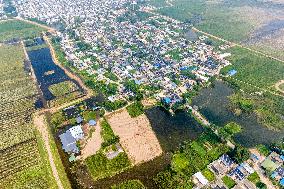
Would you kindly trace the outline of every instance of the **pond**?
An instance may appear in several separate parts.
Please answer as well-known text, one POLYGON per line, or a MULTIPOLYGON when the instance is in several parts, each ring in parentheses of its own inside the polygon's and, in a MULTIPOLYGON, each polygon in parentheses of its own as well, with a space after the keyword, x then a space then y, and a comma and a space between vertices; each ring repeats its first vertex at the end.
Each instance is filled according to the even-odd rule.
POLYGON ((203 132, 203 128, 187 113, 182 111, 177 113, 173 116, 161 107, 155 107, 150 109, 146 110, 146 114, 159 141, 162 147, 163 151, 163 155, 159 157, 154 159, 154 160, 132 168, 126 171, 111 178, 108 178, 97 181, 94 185, 94 188, 110 188, 111 185, 120 183, 127 180, 132 179, 138 179, 142 181, 144 185, 148 188, 156 188, 154 184, 153 179, 159 172, 164 170, 170 165, 172 152, 178 149, 181 143, 187 140, 191 140, 195 139, 203 132))
POLYGON ((78 87, 80 88, 78 84, 75 80, 70 79, 65 73, 63 69, 62 69, 57 65, 54 62, 51 55, 50 50, 49 48, 41 48, 36 50, 28 51, 28 55, 30 59, 33 68, 40 88, 46 101, 49 101, 55 99, 55 96, 49 91, 49 87, 54 84, 57 84, 66 81, 71 81, 77 84, 78 87))
POLYGON ((201 113, 211 122, 217 125, 223 126, 227 123, 232 121, 240 124, 243 128, 243 132, 235 136, 235 141, 247 147, 252 147, 258 144, 269 144, 280 139, 284 136, 284 130, 280 131, 281 132, 272 131, 267 128, 259 123, 255 114, 241 114, 240 116, 236 116, 229 108, 230 102, 228 96, 232 95, 234 91, 226 84, 220 81, 217 81, 214 87, 210 88, 203 89, 197 97, 193 99, 193 105, 198 106, 201 113))

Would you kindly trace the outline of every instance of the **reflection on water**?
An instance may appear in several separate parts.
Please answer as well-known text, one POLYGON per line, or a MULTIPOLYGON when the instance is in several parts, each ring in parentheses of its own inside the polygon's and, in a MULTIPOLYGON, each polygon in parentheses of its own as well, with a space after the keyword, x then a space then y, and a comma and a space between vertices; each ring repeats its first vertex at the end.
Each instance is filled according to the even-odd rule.
POLYGON ((159 107, 155 107, 150 109, 146 110, 146 114, 159 141, 161 145, 164 152, 162 156, 155 159, 154 160, 132 168, 120 174, 113 177, 100 180, 95 183, 94 188, 104 188, 102 189, 110 188, 111 185, 120 183, 127 180, 132 179, 139 179, 144 183, 147 188, 156 188, 154 184, 153 179, 159 172, 164 170, 170 165, 171 157, 171 152, 177 150, 179 146, 183 141, 188 140, 192 140, 198 137, 202 133, 203 129, 194 119, 184 112, 178 112, 173 116, 163 109, 159 107))
POLYGON ((222 82, 216 82, 214 88, 203 89, 197 97, 193 101, 193 105, 199 106, 200 112, 211 122, 217 125, 222 126, 231 121, 233 121, 239 124, 243 127, 243 132, 237 135, 235 138, 236 141, 241 144, 248 147, 254 146, 261 143, 268 144, 274 141, 281 139, 284 135, 284 129, 280 132, 272 131, 263 126, 257 122, 257 118, 255 114, 243 114, 239 116, 234 115, 229 109, 228 107, 230 103, 229 99, 227 97, 233 94, 233 90, 229 86, 222 82))

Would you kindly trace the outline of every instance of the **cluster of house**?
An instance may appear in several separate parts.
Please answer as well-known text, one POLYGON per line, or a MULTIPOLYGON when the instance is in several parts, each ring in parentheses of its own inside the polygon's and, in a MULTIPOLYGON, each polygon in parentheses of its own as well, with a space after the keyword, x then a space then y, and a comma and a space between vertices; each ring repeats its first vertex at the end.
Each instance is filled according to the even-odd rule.
POLYGON ((7 6, 4 0, 0 0, 0 20, 4 20, 8 18, 4 10, 4 7, 7 6))
POLYGON ((273 152, 268 156, 267 156, 263 162, 262 161, 261 167, 265 170, 267 174, 270 174, 271 179, 272 179, 279 183, 280 186, 284 187, 284 155, 280 155, 274 152, 273 152))
POLYGON ((185 37, 184 32, 190 30, 190 25, 169 18, 164 16, 143 12, 146 8, 141 5, 139 11, 133 12, 132 6, 125 6, 125 4, 133 1, 121 0, 110 0, 96 1, 90 4, 87 0, 74 1, 66 0, 62 1, 48 0, 43 2, 39 0, 20 0, 17 4, 17 10, 21 16, 29 18, 35 17, 50 24, 63 20, 68 32, 64 33, 58 32, 58 36, 62 37, 61 45, 65 52, 68 59, 80 70, 84 70, 95 77, 97 81, 103 81, 107 83, 114 82, 109 79, 104 74, 110 70, 116 75, 119 81, 118 90, 116 95, 111 97, 113 100, 122 99, 129 95, 129 91, 125 91, 124 86, 120 84, 127 80, 134 80, 136 84, 154 86, 160 89, 155 96, 159 100, 164 99, 167 103, 172 104, 181 101, 183 93, 191 90, 197 81, 206 82, 213 76, 218 75, 221 68, 230 64, 225 58, 231 54, 227 53, 223 54, 214 51, 214 48, 206 43, 207 37, 202 36, 193 40, 189 40, 185 37), (90 44, 92 48, 83 50, 79 48, 73 36, 70 35, 70 29, 73 35, 82 37, 86 43, 90 44), (132 22, 128 17, 138 17, 141 12, 148 15, 147 19, 140 20, 137 22, 132 22), (93 64, 100 64, 100 68, 94 68, 93 64), (92 61, 90 57, 94 57, 96 61, 92 61), (124 17, 123 21, 118 19, 124 17))
POLYGON ((249 175, 254 173, 256 168, 259 170, 258 174, 262 174, 265 177, 273 179, 279 182, 280 186, 284 187, 284 169, 283 167, 284 157, 274 152, 273 151, 270 155, 263 160, 258 156, 254 154, 251 154, 251 158, 245 162, 240 164, 236 164, 227 154, 224 154, 217 160, 208 165, 208 169, 214 173, 216 179, 212 182, 209 182, 207 178, 200 172, 193 175, 193 181, 195 184, 196 188, 210 187, 214 189, 226 189, 227 187, 222 179, 225 175, 229 177, 236 183, 233 189, 255 189, 257 188, 254 183, 253 183, 247 179, 249 175))
POLYGON ((66 108, 63 111, 69 118, 75 116, 76 124, 75 126, 71 125, 66 127, 68 128, 68 129, 61 133, 59 136, 62 146, 62 148, 66 153, 70 155, 69 162, 75 161, 75 156, 79 154, 80 152, 80 141, 84 139, 88 133, 86 130, 89 130, 88 127, 93 127, 97 124, 95 120, 93 119, 89 120, 88 122, 84 122, 84 121, 83 117, 78 114, 74 115, 76 106, 73 106, 66 108))

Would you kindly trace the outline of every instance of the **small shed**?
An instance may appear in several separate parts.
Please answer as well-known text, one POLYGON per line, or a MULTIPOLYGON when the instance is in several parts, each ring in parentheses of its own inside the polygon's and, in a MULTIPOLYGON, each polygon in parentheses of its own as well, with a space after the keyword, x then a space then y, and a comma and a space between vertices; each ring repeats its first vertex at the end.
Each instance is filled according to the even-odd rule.
POLYGON ((230 70, 228 73, 229 76, 233 76, 238 73, 237 72, 236 70, 230 70))
POLYGON ((70 157, 69 158, 69 162, 73 162, 76 161, 76 158, 74 154, 72 153, 70 157))
POLYGON ((87 123, 91 126, 95 126, 96 125, 96 121, 95 120, 91 120, 87 123))
POLYGON ((83 118, 81 116, 77 116, 79 117, 76 117, 76 121, 78 125, 79 124, 83 122, 83 118))
POLYGON ((169 104, 173 101, 168 97, 166 97, 165 99, 164 97, 164 102, 167 104, 169 104))
POLYGON ((195 176, 199 182, 203 185, 207 185, 209 181, 205 178, 201 172, 198 172, 194 174, 194 178, 195 176))
POLYGON ((282 178, 279 183, 280 183, 281 186, 284 186, 284 178, 282 178))

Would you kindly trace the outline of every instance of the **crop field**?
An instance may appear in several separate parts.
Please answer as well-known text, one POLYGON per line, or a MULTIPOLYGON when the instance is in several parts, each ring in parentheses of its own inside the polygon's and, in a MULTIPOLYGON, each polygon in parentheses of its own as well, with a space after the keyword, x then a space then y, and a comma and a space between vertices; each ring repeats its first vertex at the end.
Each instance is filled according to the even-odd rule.
POLYGON ((35 111, 34 104, 38 96, 33 81, 24 67, 24 52, 21 46, 17 44, 13 45, 2 45, 0 48, 0 68, 1 72, 0 81, 0 110, 1 114, 0 119, 0 136, 1 140, 0 145, 0 186, 6 188, 40 188, 36 186, 41 186, 41 188, 49 188, 50 185, 48 179, 52 179, 49 175, 47 165, 42 162, 40 158, 44 156, 43 148, 39 144, 39 139, 32 124, 32 119, 31 114, 35 111), (39 178, 39 176, 43 177, 45 174, 46 178, 39 178))
POLYGON ((49 104, 52 108, 53 107, 57 105, 72 101, 73 100, 82 96, 83 94, 78 85, 71 81, 65 81, 55 84, 54 84, 49 87, 49 91, 53 94, 55 98, 49 102, 49 104))
POLYGON ((173 6, 166 6, 158 0, 151 0, 150 5, 156 5, 159 13, 166 15, 179 20, 192 23, 196 27, 201 30, 223 38, 227 40, 245 44, 250 47, 267 53, 276 57, 284 59, 283 51, 284 43, 284 10, 283 12, 284 2, 279 2, 276 0, 267 1, 255 0, 240 1, 218 0, 211 1, 205 0, 173 0, 172 2, 173 6))
POLYGON ((284 80, 284 65, 283 63, 264 56, 239 47, 235 47, 228 50, 233 55, 227 59, 234 65, 226 67, 223 71, 225 73, 231 69, 235 69, 238 73, 233 77, 239 80, 253 85, 258 87, 267 89, 275 87, 271 87, 280 80, 284 80))
POLYGON ((34 50, 28 51, 28 55, 31 61, 37 80, 40 85, 40 88, 46 101, 48 106, 51 107, 57 106, 75 99, 80 97, 84 95, 83 91, 76 81, 69 78, 63 70, 59 66, 55 64, 52 58, 49 48, 42 48, 34 50))
POLYGON ((39 36, 42 31, 44 31, 44 29, 38 26, 33 25, 25 22, 24 21, 12 20, 8 20, 10 21, 5 21, 0 23, 0 41, 4 41, 9 40, 16 38, 16 39, 20 38, 22 39, 39 36))

